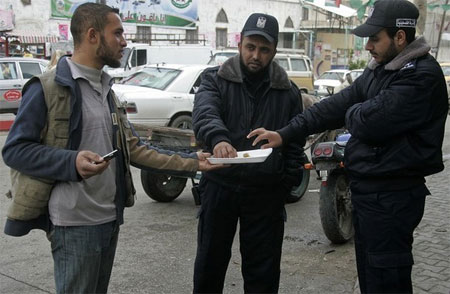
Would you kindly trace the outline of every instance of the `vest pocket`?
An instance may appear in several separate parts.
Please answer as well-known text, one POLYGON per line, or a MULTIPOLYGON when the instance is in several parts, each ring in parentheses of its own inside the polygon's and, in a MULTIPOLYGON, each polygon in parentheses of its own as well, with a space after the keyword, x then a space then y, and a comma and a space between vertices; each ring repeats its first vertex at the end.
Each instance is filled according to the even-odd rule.
POLYGON ((52 124, 49 128, 49 129, 53 134, 53 136, 47 136, 46 139, 47 140, 46 144, 52 146, 59 148, 66 148, 69 137, 69 118, 67 117, 55 117, 51 124, 52 124))

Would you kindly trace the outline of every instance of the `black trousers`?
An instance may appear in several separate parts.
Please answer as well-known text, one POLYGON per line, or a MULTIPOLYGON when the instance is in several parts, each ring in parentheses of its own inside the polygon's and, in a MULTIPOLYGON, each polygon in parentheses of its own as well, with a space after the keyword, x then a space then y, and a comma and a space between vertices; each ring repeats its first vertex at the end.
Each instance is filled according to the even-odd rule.
POLYGON ((284 231, 285 212, 284 203, 287 192, 285 188, 277 188, 248 192, 234 192, 202 177, 200 185, 201 201, 201 207, 199 212, 197 256, 195 261, 194 276, 194 293, 222 293, 226 272, 231 256, 232 245, 237 226, 238 220, 240 229, 239 233, 242 262, 241 268, 244 281, 244 293, 278 293, 280 270, 280 264, 284 231))
POLYGON ((357 269, 361 293, 412 293, 411 273, 413 262, 412 250, 413 238, 413 232, 423 217, 426 194, 430 194, 425 184, 408 190, 363 194, 352 191, 353 217, 355 229, 355 245, 357 269))

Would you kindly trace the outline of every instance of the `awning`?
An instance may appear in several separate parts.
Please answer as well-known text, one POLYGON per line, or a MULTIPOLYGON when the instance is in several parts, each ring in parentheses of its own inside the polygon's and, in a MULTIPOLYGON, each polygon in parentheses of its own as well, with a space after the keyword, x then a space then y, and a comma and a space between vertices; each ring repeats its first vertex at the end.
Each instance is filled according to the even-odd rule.
POLYGON ((24 44, 28 44, 49 43, 54 43, 59 41, 59 36, 51 35, 30 34, 18 33, 7 33, 6 35, 9 37, 14 37, 18 38, 20 42, 24 44))
POLYGON ((330 6, 326 5, 324 1, 315 1, 313 2, 307 1, 302 2, 306 5, 310 5, 330 12, 346 18, 352 17, 357 15, 357 10, 353 9, 350 7, 340 4, 339 7, 330 6))

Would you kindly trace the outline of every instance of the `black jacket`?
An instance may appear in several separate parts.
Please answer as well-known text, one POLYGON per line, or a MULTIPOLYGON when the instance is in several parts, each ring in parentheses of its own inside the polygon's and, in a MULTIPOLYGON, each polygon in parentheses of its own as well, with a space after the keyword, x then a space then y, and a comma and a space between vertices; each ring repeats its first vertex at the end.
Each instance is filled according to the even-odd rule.
MULTIPOLYGON (((251 130, 261 127, 268 129, 277 129, 286 125, 290 119, 302 111, 301 95, 299 90, 288 78, 286 73, 275 61, 270 64, 269 73, 270 81, 258 97, 254 97, 248 92, 240 66, 239 54, 234 57, 229 59, 221 66, 208 69, 202 74, 202 82, 195 97, 193 112, 193 126, 197 139, 204 143, 206 149, 211 152, 216 144, 223 141, 229 142, 238 151, 254 149, 259 149, 261 146, 252 146, 253 138, 249 139, 245 138, 251 130)), ((203 176, 218 183, 235 189, 246 188, 262 188, 276 184, 282 183, 289 188, 299 183, 304 155, 303 151, 304 139, 299 142, 294 142, 282 148, 276 148, 264 163, 259 163, 234 165, 229 168, 204 173, 203 176)))
POLYGON ((284 141, 288 141, 314 133, 345 126, 352 136, 346 147, 344 163, 352 181, 352 189, 363 192, 404 189, 424 182, 424 177, 443 170, 442 154, 441 150, 448 107, 445 79, 438 63, 428 52, 430 48, 421 37, 410 44, 388 64, 380 65, 372 61, 361 76, 351 86, 311 107, 304 114, 297 117, 287 126, 279 131, 284 141))

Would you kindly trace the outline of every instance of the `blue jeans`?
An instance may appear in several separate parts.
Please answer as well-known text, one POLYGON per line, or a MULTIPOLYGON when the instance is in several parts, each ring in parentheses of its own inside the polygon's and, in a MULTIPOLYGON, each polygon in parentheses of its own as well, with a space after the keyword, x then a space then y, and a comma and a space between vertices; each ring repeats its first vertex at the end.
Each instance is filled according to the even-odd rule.
POLYGON ((54 263, 54 274, 57 293, 106 293, 107 291, 110 278, 117 245, 119 230, 119 226, 114 221, 105 224, 89 226, 55 226, 49 235, 54 263))

